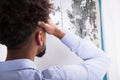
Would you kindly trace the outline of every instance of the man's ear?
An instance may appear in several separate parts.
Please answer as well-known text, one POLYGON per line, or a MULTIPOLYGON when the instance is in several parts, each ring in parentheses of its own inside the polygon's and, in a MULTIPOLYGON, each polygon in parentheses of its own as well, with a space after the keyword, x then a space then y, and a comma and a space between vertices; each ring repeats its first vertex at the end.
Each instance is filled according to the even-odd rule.
POLYGON ((36 34, 36 41, 37 45, 38 45, 42 46, 43 44, 43 37, 42 33, 43 35, 42 31, 39 30, 36 34))

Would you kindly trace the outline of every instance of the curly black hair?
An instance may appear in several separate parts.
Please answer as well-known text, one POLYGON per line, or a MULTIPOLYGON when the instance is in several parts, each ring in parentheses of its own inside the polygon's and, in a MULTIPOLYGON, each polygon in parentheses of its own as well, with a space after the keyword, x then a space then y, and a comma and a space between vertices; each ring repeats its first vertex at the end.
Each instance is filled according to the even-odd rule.
POLYGON ((13 49, 18 47, 18 45, 19 45, 25 41, 26 41, 29 36, 37 29, 37 23, 39 20, 42 21, 46 21, 49 17, 49 15, 52 9, 52 4, 50 4, 49 0, 0 0, 0 43, 5 45, 9 48, 7 49, 13 49))

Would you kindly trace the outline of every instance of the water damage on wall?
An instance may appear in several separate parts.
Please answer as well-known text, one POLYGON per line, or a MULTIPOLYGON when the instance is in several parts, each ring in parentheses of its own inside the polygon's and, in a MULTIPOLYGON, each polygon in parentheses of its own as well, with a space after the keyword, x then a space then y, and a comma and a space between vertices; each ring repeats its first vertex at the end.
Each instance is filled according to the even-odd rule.
POLYGON ((63 29, 63 30, 67 30, 71 31, 76 34, 82 38, 87 39, 93 41, 99 48, 100 46, 100 20, 98 1, 96 0, 52 0, 50 1, 54 4, 55 8, 51 14, 51 17, 53 20, 58 26, 59 27, 63 29))

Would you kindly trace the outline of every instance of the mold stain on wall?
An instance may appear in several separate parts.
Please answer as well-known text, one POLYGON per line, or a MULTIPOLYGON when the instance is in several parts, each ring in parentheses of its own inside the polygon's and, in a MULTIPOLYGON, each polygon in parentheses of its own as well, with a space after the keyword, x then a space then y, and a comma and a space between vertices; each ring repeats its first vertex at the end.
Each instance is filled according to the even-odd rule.
POLYGON ((100 46, 100 19, 99 10, 98 1, 96 0, 52 0, 50 1, 54 4, 54 8, 55 8, 50 15, 53 20, 58 26, 60 28, 64 30, 70 31, 76 34, 82 38, 89 40, 90 40, 95 43, 99 48, 100 46))

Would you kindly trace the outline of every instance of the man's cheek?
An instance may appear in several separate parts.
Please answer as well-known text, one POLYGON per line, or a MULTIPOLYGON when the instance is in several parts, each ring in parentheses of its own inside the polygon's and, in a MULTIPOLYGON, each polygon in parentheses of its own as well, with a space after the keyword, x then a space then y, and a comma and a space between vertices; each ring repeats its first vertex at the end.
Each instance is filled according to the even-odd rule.
POLYGON ((42 51, 38 53, 39 54, 35 56, 40 57, 44 56, 44 55, 46 51, 46 46, 42 51))

